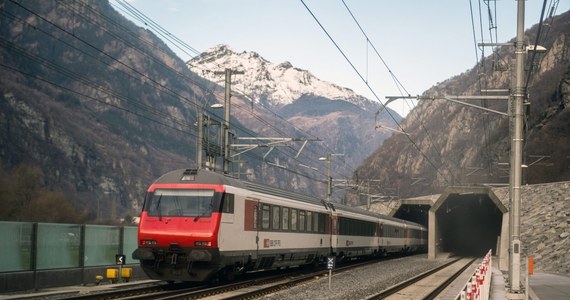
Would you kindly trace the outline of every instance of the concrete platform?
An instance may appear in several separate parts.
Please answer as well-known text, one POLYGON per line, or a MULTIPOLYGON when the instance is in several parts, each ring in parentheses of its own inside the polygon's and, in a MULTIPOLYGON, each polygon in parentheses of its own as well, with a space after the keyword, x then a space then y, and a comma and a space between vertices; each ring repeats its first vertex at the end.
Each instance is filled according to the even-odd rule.
POLYGON ((497 260, 493 260, 492 273, 491 281, 491 285, 489 297, 490 300, 503 300, 507 299, 506 284, 502 272, 498 268, 496 261, 497 260))
POLYGON ((530 293, 530 299, 536 300, 540 299, 545 300, 553 300, 570 299, 570 276, 561 275, 545 273, 535 273, 534 275, 530 275, 529 279, 530 293))
MULTIPOLYGON (((536 273, 529 277, 529 286, 528 299, 535 300, 566 300, 570 299, 570 276, 545 273, 536 273)), ((519 297, 509 298, 504 276, 495 266, 492 271, 492 279, 490 299, 492 300, 515 299, 525 299, 525 295, 523 294, 517 296, 519 297)), ((526 277, 525 279, 523 276, 521 284, 525 284, 526 277)))

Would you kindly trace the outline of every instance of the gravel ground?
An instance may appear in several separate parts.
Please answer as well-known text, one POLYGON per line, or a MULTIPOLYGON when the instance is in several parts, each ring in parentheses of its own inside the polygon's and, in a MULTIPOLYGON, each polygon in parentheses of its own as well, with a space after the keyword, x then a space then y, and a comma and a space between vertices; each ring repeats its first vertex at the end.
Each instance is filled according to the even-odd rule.
POLYGON ((281 299, 285 300, 294 299, 350 299, 352 300, 363 299, 373 294, 381 291, 391 286, 449 261, 449 259, 443 259, 427 260, 427 254, 413 256, 387 260, 372 264, 368 266, 337 274, 333 274, 331 288, 329 291, 329 283, 328 276, 323 276, 315 280, 293 288, 265 296, 260 299, 281 299))

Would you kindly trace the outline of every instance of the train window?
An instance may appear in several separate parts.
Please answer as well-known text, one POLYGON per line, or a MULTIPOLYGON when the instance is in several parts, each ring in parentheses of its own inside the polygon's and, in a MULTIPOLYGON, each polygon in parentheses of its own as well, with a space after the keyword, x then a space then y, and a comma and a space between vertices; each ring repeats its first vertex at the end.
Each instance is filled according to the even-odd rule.
POLYGON ((264 230, 269 230, 270 226, 270 206, 266 204, 262 204, 261 209, 261 229, 264 230))
POLYGON ((319 215, 321 214, 317 213, 314 213, 313 216, 313 232, 319 232, 319 215))
POLYGON ((215 193, 214 190, 167 189, 157 189, 154 192, 147 206, 149 216, 157 216, 161 217, 170 216, 197 217, 210 217, 213 209, 214 202, 219 201, 221 194, 219 193, 215 193))
POLYGON ((293 231, 297 231, 297 224, 298 218, 297 209, 291 209, 291 230, 293 231))
POLYGON ((318 224, 319 224, 318 228, 318 232, 321 233, 325 233, 326 230, 325 229, 327 226, 327 215, 323 214, 319 214, 319 220, 318 224))
POLYGON ((280 207, 278 206, 272 206, 272 229, 275 230, 279 230, 280 228, 281 219, 280 218, 280 207))
POLYGON ((312 223, 313 223, 312 216, 313 215, 312 212, 308 211, 307 211, 306 215, 306 219, 307 223, 306 230, 307 232, 311 232, 313 230, 312 223))
POLYGON ((349 235, 350 233, 350 223, 348 218, 340 217, 339 220, 339 234, 344 235, 349 235))
POLYGON ((376 223, 367 221, 341 217, 339 220, 339 234, 345 235, 366 236, 376 236, 376 223))
POLYGON ((376 236, 376 224, 371 222, 367 222, 367 229, 366 236, 376 236))
POLYGON ((223 198, 222 211, 224 213, 229 213, 233 214, 234 212, 234 194, 229 193, 225 193, 223 198))
POLYGON ((285 207, 283 207, 282 210, 282 221, 281 228, 284 230, 289 230, 289 225, 290 217, 289 208, 285 207))
POLYGON ((305 230, 305 211, 301 210, 299 212, 299 230, 302 232, 306 231, 305 230))

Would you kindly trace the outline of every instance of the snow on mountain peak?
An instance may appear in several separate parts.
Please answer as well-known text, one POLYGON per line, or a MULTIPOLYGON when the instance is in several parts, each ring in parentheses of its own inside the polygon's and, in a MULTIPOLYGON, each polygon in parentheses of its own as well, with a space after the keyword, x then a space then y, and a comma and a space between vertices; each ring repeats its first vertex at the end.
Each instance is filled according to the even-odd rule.
POLYGON ((245 73, 232 77, 232 90, 250 97, 256 102, 262 102, 274 107, 280 107, 292 103, 303 95, 309 94, 335 100, 344 100, 360 106, 364 109, 375 102, 357 94, 352 90, 319 79, 306 70, 295 68, 288 60, 277 65, 266 60, 254 51, 237 53, 227 45, 217 45, 189 61, 187 63, 191 70, 211 81, 224 85, 224 76, 214 75, 214 71, 221 71, 227 68, 238 71, 242 71, 245 73))

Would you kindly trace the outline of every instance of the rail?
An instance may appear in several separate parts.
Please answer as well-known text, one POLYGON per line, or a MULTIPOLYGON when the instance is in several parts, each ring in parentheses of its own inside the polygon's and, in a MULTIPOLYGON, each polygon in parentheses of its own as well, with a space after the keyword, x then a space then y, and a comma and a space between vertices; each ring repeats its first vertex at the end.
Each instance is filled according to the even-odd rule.
POLYGON ((413 299, 432 299, 450 284, 453 280, 447 280, 441 281, 442 278, 455 278, 469 266, 475 260, 471 258, 457 258, 438 267, 434 268, 416 276, 392 286, 380 292, 366 298, 366 300, 386 299, 398 293, 402 293, 399 297, 403 295, 414 295, 413 299))

